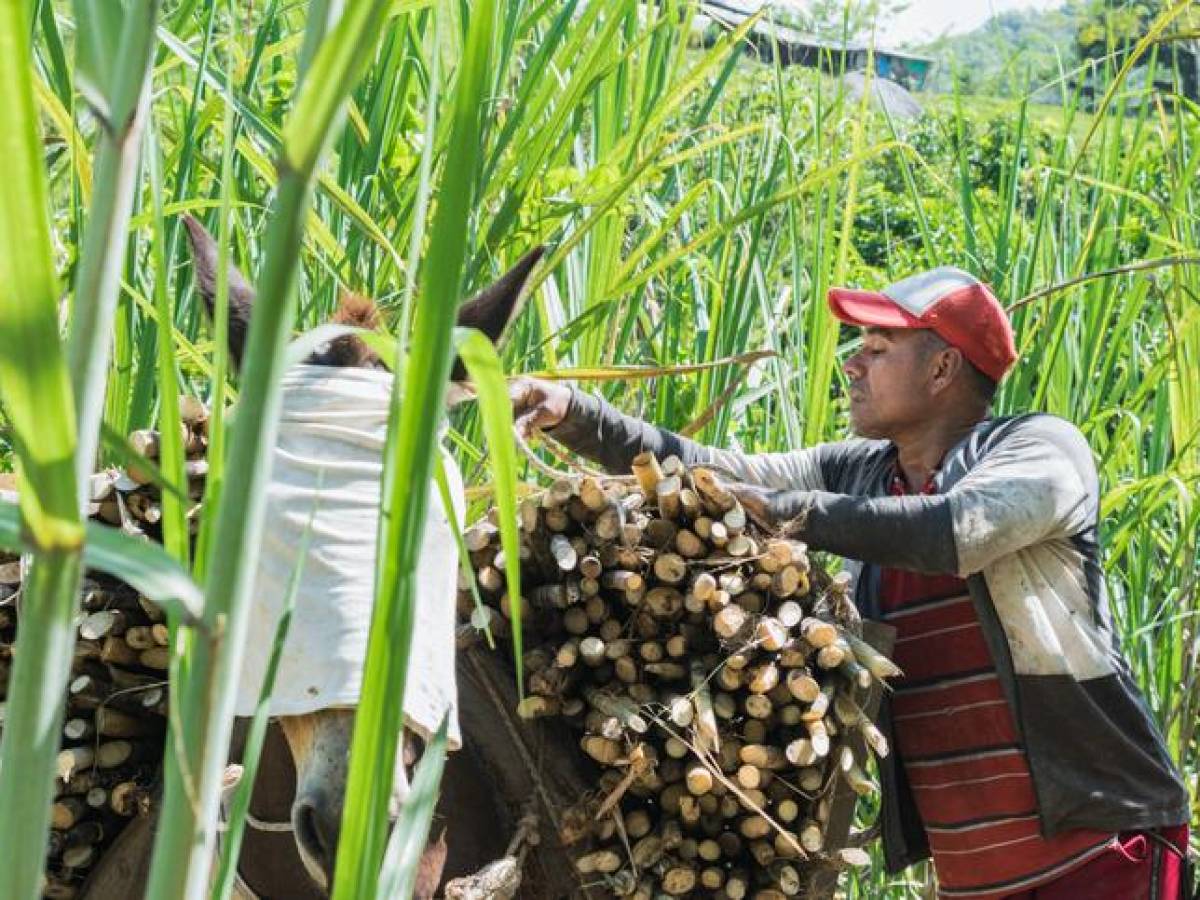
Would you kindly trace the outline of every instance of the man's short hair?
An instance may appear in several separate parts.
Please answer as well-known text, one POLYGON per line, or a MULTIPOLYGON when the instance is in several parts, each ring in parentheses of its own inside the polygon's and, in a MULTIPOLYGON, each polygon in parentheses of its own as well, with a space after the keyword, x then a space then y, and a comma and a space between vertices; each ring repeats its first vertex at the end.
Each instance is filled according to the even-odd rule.
POLYGON ((967 369, 972 381, 974 392, 986 405, 991 406, 998 389, 998 383, 964 358, 967 369))
MULTIPOLYGON (((984 404, 990 406, 993 401, 998 389, 998 383, 963 356, 963 362, 974 393, 984 404)), ((934 353, 946 349, 951 346, 946 340, 930 329, 922 329, 927 353, 934 353)))

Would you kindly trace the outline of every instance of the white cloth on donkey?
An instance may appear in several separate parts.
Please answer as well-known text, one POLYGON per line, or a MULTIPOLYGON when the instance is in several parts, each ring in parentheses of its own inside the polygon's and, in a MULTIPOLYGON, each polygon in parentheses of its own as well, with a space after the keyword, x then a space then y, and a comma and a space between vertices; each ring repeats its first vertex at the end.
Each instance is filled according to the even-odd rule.
MULTIPOLYGON (((239 683, 236 714, 253 715, 289 587, 311 518, 311 531, 292 618, 269 707, 272 715, 300 715, 331 707, 355 706, 360 698, 375 589, 377 530, 392 375, 378 370, 297 365, 284 374, 280 424, 267 494, 264 536, 253 596, 245 658, 239 683)), ((418 565, 413 638, 403 706, 406 724, 428 740, 449 711, 449 743, 460 747, 455 670, 455 606, 458 559, 456 542, 435 482, 430 482, 425 530, 418 565)), ((457 522, 463 522, 464 494, 459 467, 440 445, 457 522)))

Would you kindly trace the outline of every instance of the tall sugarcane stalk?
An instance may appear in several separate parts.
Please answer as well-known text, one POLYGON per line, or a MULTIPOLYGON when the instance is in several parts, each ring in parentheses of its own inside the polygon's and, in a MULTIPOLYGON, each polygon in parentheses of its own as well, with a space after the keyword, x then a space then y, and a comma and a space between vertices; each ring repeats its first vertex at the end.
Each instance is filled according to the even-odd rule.
POLYGON ((427 426, 443 415, 444 398, 451 367, 451 339, 467 247, 465 236, 480 153, 481 114, 489 68, 497 6, 493 0, 474 3, 454 95, 449 145, 439 187, 429 249, 422 266, 413 335, 402 381, 396 380, 390 414, 378 548, 379 570, 361 697, 356 716, 333 895, 336 900, 374 897, 388 834, 388 808, 394 760, 400 735, 406 670, 411 645, 417 561, 424 527, 428 491, 412 487, 430 484, 437 447, 436 430, 427 426))
POLYGON ((75 641, 74 617, 82 568, 82 532, 74 546, 46 547, 36 536, 30 558, 30 573, 25 589, 15 663, 9 687, 0 757, 0 841, 15 854, 6 876, 6 897, 31 899, 40 896, 54 775, 64 715, 63 705, 75 641))
POLYGON ((205 895, 213 849, 221 779, 232 725, 235 691, 244 648, 249 597, 262 529, 270 455, 276 436, 285 351, 295 312, 295 287, 299 256, 315 170, 340 109, 371 55, 390 4, 379 0, 352 5, 321 45, 283 135, 276 206, 269 228, 256 302, 248 337, 237 420, 231 434, 226 484, 219 503, 210 558, 205 584, 208 598, 207 621, 222 634, 221 641, 195 640, 185 682, 177 688, 182 709, 187 710, 189 739, 166 757, 164 807, 155 846, 148 895, 157 898, 198 898, 205 895))
MULTIPOLYGON (((73 332, 89 338, 73 342, 68 367, 57 333, 57 292, 48 226, 44 167, 34 105, 27 2, 8 0, 0 5, 0 82, 8 86, 5 121, 0 127, 0 146, 11 181, 0 204, 0 235, 5 249, 0 267, 0 390, 12 426, 21 470, 20 503, 30 567, 0 755, 0 841, 15 857, 6 878, 7 896, 19 898, 39 896, 56 756, 63 717, 62 705, 75 641, 74 616, 81 574, 84 533, 81 518, 98 437, 112 316, 131 206, 139 138, 137 108, 146 91, 157 4, 154 0, 103 13, 109 23, 120 22, 120 45, 106 84, 100 79, 95 97, 104 100, 102 147, 85 250, 80 265, 73 332)), ((84 28, 89 9, 79 8, 84 28)))
MULTIPOLYGON (((68 348, 68 358, 78 426, 78 444, 74 458, 81 510, 86 502, 86 486, 94 465, 104 407, 107 368, 138 167, 142 128, 147 111, 159 0, 139 0, 124 8, 115 64, 108 83, 94 86, 105 94, 93 102, 100 127, 95 180, 76 280, 68 348)), ((87 29, 102 16, 112 15, 111 9, 97 14, 89 2, 76 3, 77 27, 87 29)))

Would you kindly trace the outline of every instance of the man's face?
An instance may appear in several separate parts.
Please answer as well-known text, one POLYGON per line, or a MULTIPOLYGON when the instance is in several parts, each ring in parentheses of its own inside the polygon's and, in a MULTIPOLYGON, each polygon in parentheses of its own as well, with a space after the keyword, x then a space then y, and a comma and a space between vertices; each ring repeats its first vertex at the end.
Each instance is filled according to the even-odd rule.
POLYGON ((930 403, 935 401, 935 392, 931 390, 932 364, 928 334, 921 330, 895 329, 865 328, 862 348, 846 361, 843 367, 850 381, 849 390, 851 422, 855 434, 866 438, 890 439, 928 416, 930 403))

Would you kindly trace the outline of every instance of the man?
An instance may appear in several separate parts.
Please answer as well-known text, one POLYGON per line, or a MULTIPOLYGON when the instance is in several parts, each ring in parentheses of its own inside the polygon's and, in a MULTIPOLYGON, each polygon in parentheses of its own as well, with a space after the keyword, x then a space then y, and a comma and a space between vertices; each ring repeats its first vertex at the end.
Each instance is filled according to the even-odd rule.
POLYGON ((883 788, 882 833, 887 866, 893 872, 932 855, 942 897, 975 900, 1173 900, 1182 895, 1189 798, 1113 637, 1098 548, 1098 480, 1089 448, 1074 425, 1043 413, 994 420, 988 412, 997 384, 1017 359, 1010 322, 990 290, 964 271, 943 268, 904 280, 879 293, 834 288, 827 299, 839 320, 865 329, 861 349, 845 363, 854 439, 783 453, 747 455, 706 447, 622 414, 602 401, 562 385, 523 379, 512 390, 519 430, 539 429, 615 472, 628 472, 631 457, 643 449, 717 467, 743 483, 733 487, 756 519, 859 564, 856 599, 863 614, 897 627, 896 661, 905 673, 881 715, 896 752, 880 763, 883 788))

